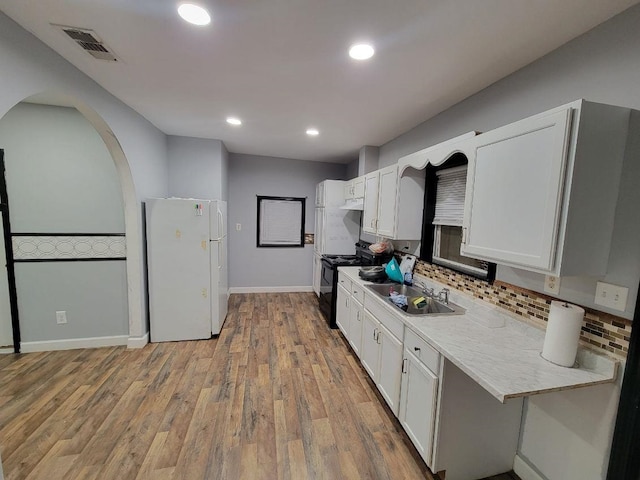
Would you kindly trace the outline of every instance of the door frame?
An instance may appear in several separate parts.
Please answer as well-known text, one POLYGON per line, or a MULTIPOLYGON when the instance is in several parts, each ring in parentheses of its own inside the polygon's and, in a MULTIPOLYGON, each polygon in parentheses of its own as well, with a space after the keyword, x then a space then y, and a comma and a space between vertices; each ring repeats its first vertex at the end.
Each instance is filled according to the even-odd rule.
POLYGON ((15 272, 15 264, 13 254, 11 229, 9 211, 9 203, 5 171, 4 150, 0 148, 0 210, 2 214, 3 233, 5 245, 5 256, 9 295, 13 337, 14 353, 20 353, 21 334, 20 331, 18 305, 15 272))

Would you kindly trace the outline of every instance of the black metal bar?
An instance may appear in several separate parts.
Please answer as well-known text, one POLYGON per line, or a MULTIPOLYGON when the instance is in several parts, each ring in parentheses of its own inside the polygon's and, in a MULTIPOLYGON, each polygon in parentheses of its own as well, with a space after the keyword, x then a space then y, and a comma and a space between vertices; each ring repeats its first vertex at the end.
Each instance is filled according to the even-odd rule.
POLYGON ((638 455, 638 445, 640 445, 640 295, 637 296, 636 303, 628 353, 618 409, 608 468, 607 480, 638 480, 640 476, 640 455, 638 455))
POLYGON ((3 233, 5 245, 5 255, 11 316, 14 350, 15 353, 20 353, 20 346, 21 338, 19 320, 18 303, 13 254, 12 245, 8 194, 5 173, 4 150, 0 148, 0 206, 2 213, 3 233))
POLYGON ((40 232, 34 233, 26 233, 23 232, 19 233, 12 233, 12 236, 16 237, 19 236, 36 236, 34 237, 43 236, 87 236, 91 237, 98 236, 114 236, 123 237, 127 234, 123 233, 58 233, 60 232, 54 233, 44 233, 40 232))
POLYGON ((13 263, 45 263, 68 262, 84 262, 107 261, 125 261, 127 257, 110 257, 106 258, 102 257, 93 257, 89 258, 69 258, 35 259, 15 259, 13 263))

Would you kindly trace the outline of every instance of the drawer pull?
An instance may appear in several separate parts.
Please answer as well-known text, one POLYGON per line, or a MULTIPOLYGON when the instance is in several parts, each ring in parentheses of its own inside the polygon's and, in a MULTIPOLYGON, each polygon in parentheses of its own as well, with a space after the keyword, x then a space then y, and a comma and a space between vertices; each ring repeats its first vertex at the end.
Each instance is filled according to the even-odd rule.
POLYGON ((405 358, 403 359, 402 368, 402 373, 404 374, 408 373, 406 371, 406 365, 407 359, 405 358))
POLYGON ((419 347, 414 347, 414 351, 416 352, 420 352, 421 350, 421 348, 419 347))

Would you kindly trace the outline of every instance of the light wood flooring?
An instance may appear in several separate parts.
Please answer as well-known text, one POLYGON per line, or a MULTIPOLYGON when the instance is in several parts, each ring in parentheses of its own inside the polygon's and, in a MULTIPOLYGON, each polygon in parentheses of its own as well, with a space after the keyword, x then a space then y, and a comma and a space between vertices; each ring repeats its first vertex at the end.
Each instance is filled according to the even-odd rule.
MULTIPOLYGON (((0 356, 0 448, 6 479, 98 479, 102 480, 151 479, 293 479, 434 479, 389 410, 382 404, 376 390, 336 329, 330 331, 318 311, 313 293, 231 295, 228 319, 219 337, 213 340, 151 344, 137 351, 120 347, 0 356)), ((517 480, 514 474, 504 474, 492 480, 517 480)))

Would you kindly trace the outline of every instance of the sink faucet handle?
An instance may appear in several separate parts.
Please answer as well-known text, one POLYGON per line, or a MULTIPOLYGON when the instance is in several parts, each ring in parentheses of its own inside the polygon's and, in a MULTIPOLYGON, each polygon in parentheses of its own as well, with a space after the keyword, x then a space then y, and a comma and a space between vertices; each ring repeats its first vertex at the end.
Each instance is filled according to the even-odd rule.
POLYGON ((434 288, 425 286, 423 289, 423 293, 430 297, 434 297, 435 293, 434 292, 434 288))
POLYGON ((450 291, 449 289, 445 287, 438 294, 438 299, 444 303, 446 305, 448 305, 449 301, 449 295, 450 291))

